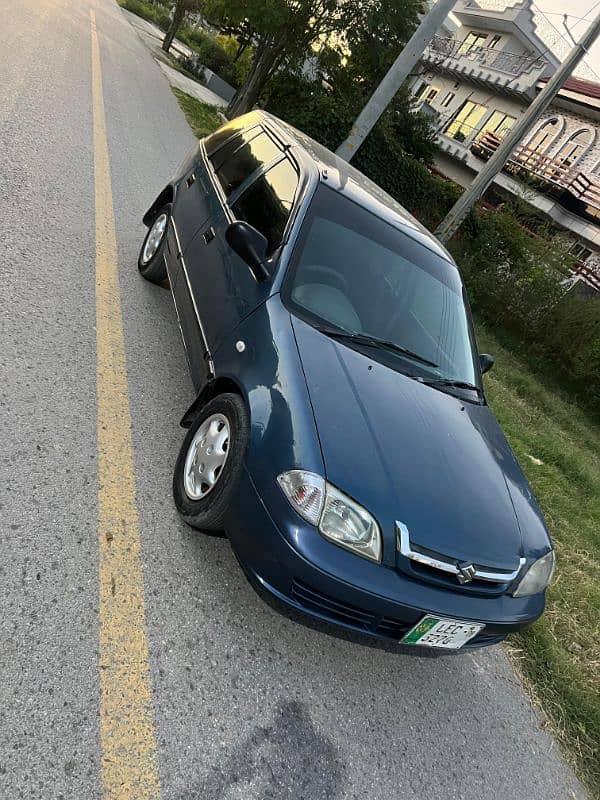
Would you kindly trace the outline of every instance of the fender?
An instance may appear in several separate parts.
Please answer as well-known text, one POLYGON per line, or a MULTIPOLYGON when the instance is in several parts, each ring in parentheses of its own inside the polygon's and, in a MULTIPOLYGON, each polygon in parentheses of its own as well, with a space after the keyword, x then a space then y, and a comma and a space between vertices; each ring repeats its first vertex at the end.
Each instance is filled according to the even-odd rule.
POLYGON ((180 421, 180 426, 184 428, 189 428, 195 417, 204 406, 212 399, 220 394, 227 392, 237 394, 244 399, 244 394, 240 386, 233 379, 226 377, 219 377, 208 381, 200 391, 195 399, 186 411, 180 421))
POLYGON ((176 184, 168 184, 157 197, 145 213, 142 218, 143 223, 148 227, 151 225, 159 209, 169 203, 173 204, 176 194, 177 188, 176 184))
POLYGON ((163 189, 143 216, 143 222, 147 227, 151 224, 156 213, 161 207, 167 203, 175 203, 182 180, 193 168, 199 156, 199 143, 196 142, 180 163, 173 178, 163 189))

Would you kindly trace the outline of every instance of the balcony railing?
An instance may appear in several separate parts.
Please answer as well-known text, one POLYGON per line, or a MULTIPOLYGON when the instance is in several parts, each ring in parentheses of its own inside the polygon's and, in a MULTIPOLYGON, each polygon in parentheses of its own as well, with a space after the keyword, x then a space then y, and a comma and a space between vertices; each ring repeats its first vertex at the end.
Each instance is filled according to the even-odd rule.
MULTIPOLYGON (((570 166, 567 162, 544 154, 521 144, 514 152, 504 168, 507 172, 518 175, 523 170, 544 183, 562 190, 567 190, 574 197, 593 209, 592 216, 600 216, 600 180, 583 172, 576 167, 570 166)), ((499 136, 488 132, 477 137, 471 146, 471 151, 480 158, 488 160, 498 147, 502 140, 499 136)))
POLYGON ((426 59, 435 63, 447 59, 464 60, 476 63, 483 67, 508 74, 517 76, 543 69, 546 65, 546 61, 542 58, 524 54, 516 54, 475 45, 466 50, 461 51, 464 47, 464 43, 451 37, 444 37, 435 34, 424 53, 426 59))

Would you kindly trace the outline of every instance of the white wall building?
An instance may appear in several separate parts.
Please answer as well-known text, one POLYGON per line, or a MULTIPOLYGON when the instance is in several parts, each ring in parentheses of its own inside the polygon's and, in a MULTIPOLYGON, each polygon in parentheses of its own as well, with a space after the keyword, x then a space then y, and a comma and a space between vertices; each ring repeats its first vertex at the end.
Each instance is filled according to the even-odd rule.
MULTIPOLYGON (((463 186, 467 186, 510 128, 524 111, 558 66, 558 59, 539 36, 539 25, 529 0, 519 0, 507 8, 493 0, 458 0, 453 13, 460 24, 456 31, 443 30, 433 39, 423 55, 420 74, 412 80, 412 89, 422 109, 432 114, 438 134, 439 153, 434 164, 440 172, 463 186)), ((572 240, 573 251, 580 260, 579 275, 600 290, 600 137, 597 130, 600 117, 600 83, 571 77, 541 120, 536 123, 505 169, 495 180, 496 186, 522 197, 549 218, 572 240)))

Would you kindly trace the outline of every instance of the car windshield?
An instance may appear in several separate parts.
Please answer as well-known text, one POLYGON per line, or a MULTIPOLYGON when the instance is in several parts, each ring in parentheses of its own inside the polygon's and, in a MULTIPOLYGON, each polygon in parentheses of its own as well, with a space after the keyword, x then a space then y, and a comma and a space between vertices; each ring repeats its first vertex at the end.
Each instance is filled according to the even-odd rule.
POLYGON ((468 314, 464 298, 462 282, 455 266, 414 239, 334 190, 321 186, 316 193, 296 245, 285 288, 285 296, 292 309, 310 323, 344 339, 352 346, 369 345, 369 354, 396 366, 405 372, 427 379, 477 385, 478 380, 468 314), (345 332, 360 335, 347 338, 345 332))

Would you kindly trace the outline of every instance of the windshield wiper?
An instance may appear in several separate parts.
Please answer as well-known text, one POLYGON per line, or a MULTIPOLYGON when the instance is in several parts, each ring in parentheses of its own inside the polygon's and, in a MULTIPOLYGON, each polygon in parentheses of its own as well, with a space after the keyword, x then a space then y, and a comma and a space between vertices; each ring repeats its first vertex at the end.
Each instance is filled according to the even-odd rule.
POLYGON ((351 341, 367 346, 383 348, 391 350, 428 366, 437 367, 438 365, 422 356, 391 341, 365 334, 353 331, 349 331, 321 326, 317 329, 323 333, 334 338, 351 341))
POLYGON ((480 395, 482 394, 482 390, 477 386, 471 383, 459 380, 447 379, 435 379, 419 378, 420 382, 424 383, 431 386, 447 387, 471 390, 476 392, 480 395))

